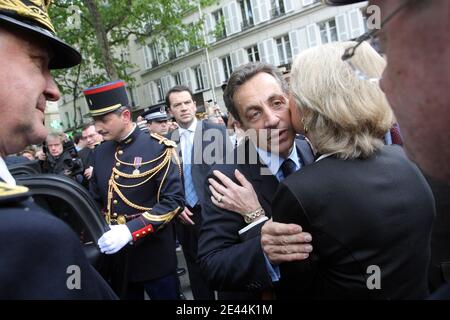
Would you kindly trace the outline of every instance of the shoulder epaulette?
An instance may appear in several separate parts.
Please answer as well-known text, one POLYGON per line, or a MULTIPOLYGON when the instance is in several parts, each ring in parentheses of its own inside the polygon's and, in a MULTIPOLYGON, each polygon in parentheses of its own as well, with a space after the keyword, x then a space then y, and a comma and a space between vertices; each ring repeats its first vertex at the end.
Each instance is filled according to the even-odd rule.
POLYGON ((7 201, 18 198, 27 197, 31 195, 28 188, 24 186, 15 186, 2 182, 0 182, 0 201, 7 201))
POLYGON ((159 141, 160 144, 164 144, 165 146, 170 147, 176 148, 177 144, 174 141, 170 140, 167 138, 156 133, 151 133, 150 136, 155 139, 159 141))

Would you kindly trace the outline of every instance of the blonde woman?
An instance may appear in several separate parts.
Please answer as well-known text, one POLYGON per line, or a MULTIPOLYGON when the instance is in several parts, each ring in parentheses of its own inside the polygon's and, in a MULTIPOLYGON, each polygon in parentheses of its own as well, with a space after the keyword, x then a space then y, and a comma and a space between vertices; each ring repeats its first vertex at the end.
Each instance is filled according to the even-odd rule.
MULTIPOLYGON (((284 296, 313 298, 412 299, 427 297, 427 269, 430 252, 430 237, 434 208, 431 191, 417 167, 407 159, 401 147, 384 145, 382 138, 392 124, 393 115, 384 95, 375 82, 368 80, 378 77, 384 68, 384 61, 367 43, 362 44, 350 64, 341 60, 344 50, 354 43, 334 43, 310 49, 302 53, 295 59, 292 70, 290 107, 294 129, 309 139, 316 153, 316 162, 291 175, 280 184, 273 205, 273 221, 300 224, 304 230, 312 234, 313 251, 305 261, 281 264, 281 285, 284 296)), ((263 248, 270 259, 272 247, 264 243, 263 230, 263 248)))

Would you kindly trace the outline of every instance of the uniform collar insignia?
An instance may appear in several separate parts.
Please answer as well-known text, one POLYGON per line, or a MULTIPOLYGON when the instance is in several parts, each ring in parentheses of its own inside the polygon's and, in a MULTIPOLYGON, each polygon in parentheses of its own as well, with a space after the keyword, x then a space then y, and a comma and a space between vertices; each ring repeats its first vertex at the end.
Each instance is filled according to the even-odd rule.
POLYGON ((127 138, 120 142, 119 141, 119 145, 127 145, 131 143, 137 138, 141 131, 139 127, 137 126, 136 125, 133 131, 127 138))

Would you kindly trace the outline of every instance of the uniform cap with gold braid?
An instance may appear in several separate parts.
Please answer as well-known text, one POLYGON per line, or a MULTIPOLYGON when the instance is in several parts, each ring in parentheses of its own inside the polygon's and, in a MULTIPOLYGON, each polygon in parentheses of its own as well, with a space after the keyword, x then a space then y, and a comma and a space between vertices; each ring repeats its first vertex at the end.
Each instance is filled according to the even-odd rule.
POLYGON ((0 0, 0 26, 5 25, 11 26, 18 30, 37 36, 43 39, 47 40, 54 52, 49 64, 49 69, 58 69, 71 67, 81 63, 81 56, 79 52, 58 38, 55 33, 55 30, 48 15, 48 10, 51 0, 0 0))
POLYGON ((88 115, 92 117, 99 116, 115 111, 123 106, 125 107, 129 106, 129 102, 126 90, 126 86, 125 81, 119 80, 112 82, 103 84, 85 89, 83 92, 87 101, 90 112, 88 115))

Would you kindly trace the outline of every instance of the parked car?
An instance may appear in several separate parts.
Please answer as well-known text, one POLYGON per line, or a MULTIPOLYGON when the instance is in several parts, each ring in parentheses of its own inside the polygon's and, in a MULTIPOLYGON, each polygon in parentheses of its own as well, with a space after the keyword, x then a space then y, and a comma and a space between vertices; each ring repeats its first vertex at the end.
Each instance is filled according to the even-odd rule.
POLYGON ((33 196, 34 201, 43 208, 68 224, 78 236, 83 247, 86 255, 90 262, 109 283, 116 293, 120 296, 124 292, 126 280, 124 276, 127 267, 117 259, 124 261, 123 257, 124 253, 116 254, 112 256, 108 256, 101 253, 97 245, 97 241, 105 231, 110 230, 99 209, 90 194, 82 185, 63 175, 49 174, 41 174, 38 166, 33 161, 28 163, 16 164, 9 167, 10 172, 14 177, 19 185, 23 185, 29 188, 33 196), (116 267, 120 265, 120 269, 116 267))

